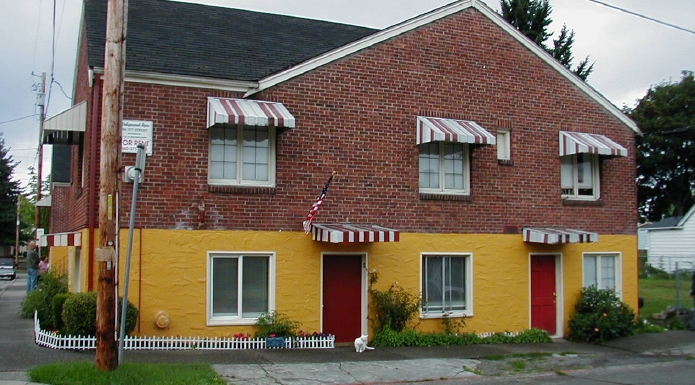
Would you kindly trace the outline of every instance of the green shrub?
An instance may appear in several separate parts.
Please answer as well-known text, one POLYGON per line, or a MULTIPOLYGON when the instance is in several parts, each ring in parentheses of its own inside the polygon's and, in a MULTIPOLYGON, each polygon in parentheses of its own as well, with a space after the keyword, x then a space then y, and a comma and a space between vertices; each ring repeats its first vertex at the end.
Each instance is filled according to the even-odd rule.
POLYGON ((472 333, 452 334, 444 332, 438 333, 420 333, 410 329, 398 332, 389 328, 385 328, 375 331, 375 335, 371 342, 373 346, 395 347, 418 346, 423 347, 461 345, 487 344, 524 343, 538 343, 551 342, 551 338, 547 332, 543 330, 535 329, 524 331, 515 335, 509 335, 506 333, 498 333, 485 337, 472 333))
POLYGON ((72 295, 69 293, 61 293, 63 294, 58 294, 53 298, 52 302, 52 306, 53 310, 52 309, 53 324, 55 329, 60 330, 63 328, 62 313, 64 302, 72 295))
POLYGON ((419 312, 421 302, 419 297, 407 292, 403 287, 396 283, 390 287, 388 291, 382 291, 370 289, 371 298, 375 316, 374 320, 374 328, 378 331, 386 329, 390 329, 397 332, 401 332, 405 330, 409 320, 419 312))
POLYGON ((635 316, 633 310, 619 299, 613 290, 601 289, 592 286, 582 289, 579 301, 575 306, 575 312, 570 316, 569 325, 570 332, 567 339, 574 342, 595 342, 599 343, 620 337, 634 334, 635 324, 635 316))
POLYGON ((263 313, 257 320, 256 325, 259 329, 255 334, 255 338, 266 338, 273 334, 276 337, 292 337, 296 335, 301 323, 297 321, 291 320, 286 314, 273 311, 267 313, 263 313))
POLYGON ((53 309, 53 298, 59 294, 63 294, 68 292, 67 279, 67 275, 56 275, 53 271, 49 271, 48 273, 42 276, 35 290, 27 294, 20 307, 20 317, 25 318, 33 318, 35 310, 41 326, 44 330, 51 330, 55 329, 53 309))
MULTIPOLYGON (((92 336, 96 335, 96 324, 97 292, 88 292, 86 293, 78 293, 73 295, 64 302, 63 309, 62 318, 64 325, 63 334, 70 335, 77 335, 92 336)), ((139 311, 129 300, 126 312, 125 335, 130 334, 136 327, 139 311)), ((122 306, 122 298, 119 298, 118 303, 119 313, 122 306)), ((117 320, 120 321, 120 315, 117 320)))

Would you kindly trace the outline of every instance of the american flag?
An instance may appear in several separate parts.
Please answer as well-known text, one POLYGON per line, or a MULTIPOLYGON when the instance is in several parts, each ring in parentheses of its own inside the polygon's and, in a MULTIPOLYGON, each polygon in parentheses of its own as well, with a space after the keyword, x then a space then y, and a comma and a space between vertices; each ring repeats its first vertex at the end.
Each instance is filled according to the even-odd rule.
POLYGON ((303 227, 307 235, 311 232, 312 223, 319 210, 322 203, 327 193, 330 184, 333 178, 338 172, 334 171, 325 184, 319 196, 312 205, 309 213, 307 216, 305 221, 303 221, 303 227))

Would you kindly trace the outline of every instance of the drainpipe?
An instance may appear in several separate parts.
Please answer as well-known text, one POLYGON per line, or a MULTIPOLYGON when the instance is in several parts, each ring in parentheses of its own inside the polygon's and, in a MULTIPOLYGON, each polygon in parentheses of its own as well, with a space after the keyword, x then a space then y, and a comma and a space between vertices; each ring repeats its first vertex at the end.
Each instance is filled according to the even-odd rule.
POLYGON ((97 204, 96 183, 96 171, 98 166, 96 162, 97 152, 97 133, 99 118, 100 84, 100 80, 98 75, 94 73, 92 101, 91 131, 90 166, 90 175, 89 179, 87 203, 88 209, 88 225, 89 239, 88 262, 88 291, 94 291, 94 285, 93 279, 94 271, 94 246, 95 242, 94 237, 95 231, 95 208, 97 204))

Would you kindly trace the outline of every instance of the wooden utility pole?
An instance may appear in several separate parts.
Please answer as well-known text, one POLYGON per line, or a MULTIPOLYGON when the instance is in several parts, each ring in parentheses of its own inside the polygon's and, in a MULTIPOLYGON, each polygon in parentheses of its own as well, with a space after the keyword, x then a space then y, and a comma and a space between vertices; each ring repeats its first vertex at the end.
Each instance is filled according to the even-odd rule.
POLYGON ((109 0, 107 10, 107 24, 104 69, 104 77, 102 108, 99 207, 99 245, 95 253, 99 271, 98 279, 96 368, 102 370, 114 370, 118 366, 115 327, 115 310, 116 306, 115 295, 115 250, 117 231, 115 205, 119 183, 120 147, 120 134, 122 118, 127 17, 128 0, 109 0))
POLYGON ((35 239, 37 240, 37 244, 40 244, 39 235, 39 229, 41 225, 41 214, 40 216, 41 209, 38 204, 42 197, 42 178, 43 156, 43 131, 45 116, 45 89, 46 75, 45 71, 42 75, 41 91, 37 99, 37 105, 40 109, 39 118, 39 141, 38 154, 37 177, 36 195, 35 218, 35 239))

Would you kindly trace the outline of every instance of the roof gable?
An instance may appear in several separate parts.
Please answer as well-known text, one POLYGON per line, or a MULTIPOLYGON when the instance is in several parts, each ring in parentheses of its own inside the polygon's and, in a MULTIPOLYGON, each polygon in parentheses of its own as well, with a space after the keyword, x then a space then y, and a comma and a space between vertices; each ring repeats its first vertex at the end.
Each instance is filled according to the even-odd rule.
MULTIPOLYGON (((254 81, 373 33, 378 30, 358 26, 236 9, 161 0, 129 0, 126 58, 126 70, 133 71, 245 81, 254 81)), ((105 43, 107 0, 85 0, 85 24, 87 32, 88 58, 90 67, 103 68, 105 43)))

